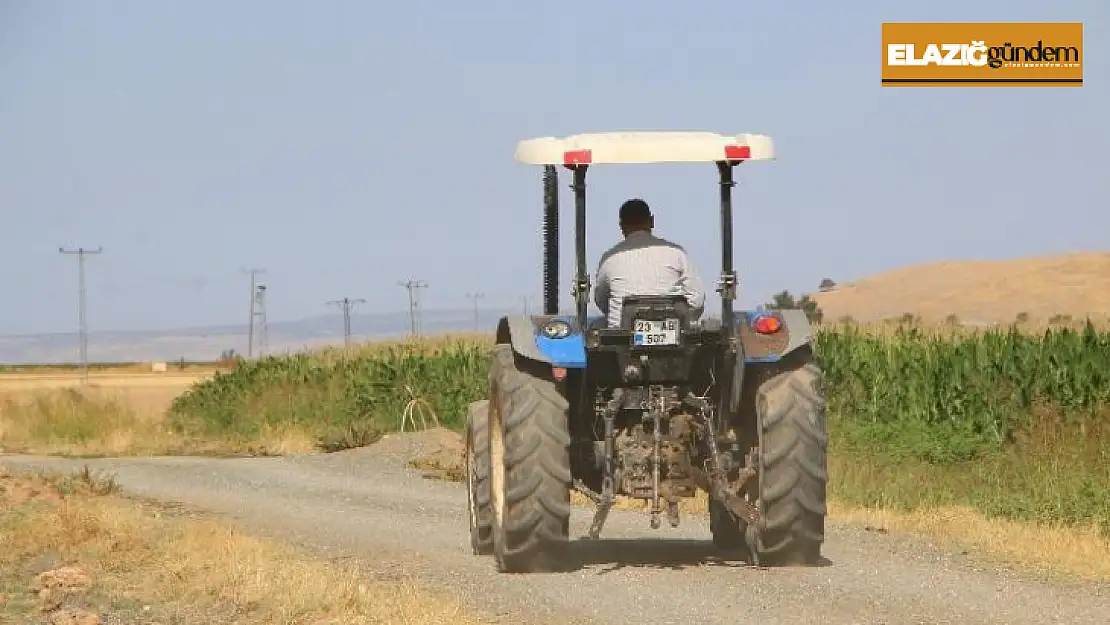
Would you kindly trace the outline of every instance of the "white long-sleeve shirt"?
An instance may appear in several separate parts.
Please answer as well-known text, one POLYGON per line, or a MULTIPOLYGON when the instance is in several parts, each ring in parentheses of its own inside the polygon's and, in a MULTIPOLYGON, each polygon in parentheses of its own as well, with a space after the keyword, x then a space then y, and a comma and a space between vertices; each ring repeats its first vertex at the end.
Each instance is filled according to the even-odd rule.
POLYGON ((636 295, 652 296, 671 295, 684 295, 690 307, 691 322, 698 320, 703 312, 705 297, 701 280, 684 248, 654 235, 648 231, 638 231, 630 234, 622 241, 603 254, 598 267, 594 292, 594 302, 607 318, 607 326, 614 327, 620 326, 623 297, 636 295))

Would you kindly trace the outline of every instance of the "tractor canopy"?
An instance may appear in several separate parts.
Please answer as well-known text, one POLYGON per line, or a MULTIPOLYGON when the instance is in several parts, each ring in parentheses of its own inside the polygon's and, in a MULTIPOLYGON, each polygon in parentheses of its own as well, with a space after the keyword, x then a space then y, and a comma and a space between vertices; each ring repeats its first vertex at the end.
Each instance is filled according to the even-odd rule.
POLYGON ((751 160, 769 160, 774 158, 774 147, 771 137, 760 134, 723 135, 709 132, 685 131, 631 131, 581 134, 561 138, 545 137, 523 140, 518 143, 515 155, 517 162, 533 165, 562 165, 570 167, 603 164, 628 164, 702 162, 739 162, 751 160))

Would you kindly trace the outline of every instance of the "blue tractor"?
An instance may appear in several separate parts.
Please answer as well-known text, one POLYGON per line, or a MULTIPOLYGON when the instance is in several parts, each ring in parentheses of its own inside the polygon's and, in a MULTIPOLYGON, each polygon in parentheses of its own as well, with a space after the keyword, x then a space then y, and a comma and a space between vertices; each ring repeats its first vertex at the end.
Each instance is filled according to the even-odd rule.
POLYGON ((811 327, 803 310, 735 311, 737 283, 732 254, 734 168, 742 162, 773 159, 773 141, 762 134, 721 135, 702 132, 626 132, 538 138, 519 142, 516 160, 544 167, 544 314, 501 317, 492 354, 488 399, 469 406, 466 443, 469 526, 474 554, 494 556, 499 571, 520 573, 557 570, 570 539, 571 490, 577 490, 597 505, 586 539, 596 540, 618 495, 649 501, 651 528, 659 528, 664 514, 672 527, 679 525, 679 501, 703 489, 708 495, 712 540, 725 554, 732 552, 757 565, 813 564, 821 557, 826 512, 827 446, 823 376, 813 352, 811 327), (721 297, 721 322, 712 324, 690 320, 683 297, 629 297, 624 300, 620 325, 610 328, 604 319, 586 314, 591 285, 586 256, 586 172, 594 164, 715 162, 719 176, 722 267, 717 290, 721 297), (574 314, 560 314, 558 299, 559 224, 557 166, 572 171, 575 221, 574 314))

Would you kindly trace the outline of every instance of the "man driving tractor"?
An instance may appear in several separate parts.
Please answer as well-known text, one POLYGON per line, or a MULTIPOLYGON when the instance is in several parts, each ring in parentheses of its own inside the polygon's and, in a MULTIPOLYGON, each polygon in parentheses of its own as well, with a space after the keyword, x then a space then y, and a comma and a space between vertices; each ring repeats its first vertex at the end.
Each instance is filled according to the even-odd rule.
POLYGON ((696 322, 703 313, 705 297, 701 280, 683 247, 653 235, 654 219, 647 202, 637 198, 623 203, 619 211, 619 225, 625 238, 604 253, 599 263, 594 294, 595 303, 605 316, 609 327, 620 326, 622 300, 628 296, 650 296, 683 295, 689 306, 689 323, 696 322))

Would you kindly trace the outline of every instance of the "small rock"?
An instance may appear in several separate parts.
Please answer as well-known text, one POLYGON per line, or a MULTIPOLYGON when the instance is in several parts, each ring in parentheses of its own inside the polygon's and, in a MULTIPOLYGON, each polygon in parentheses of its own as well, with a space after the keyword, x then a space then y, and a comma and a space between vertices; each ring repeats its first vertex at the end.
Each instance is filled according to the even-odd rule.
POLYGON ((86 572, 77 567, 67 566, 43 572, 35 577, 34 589, 53 589, 57 588, 69 590, 77 589, 82 590, 91 588, 91 578, 86 572))

